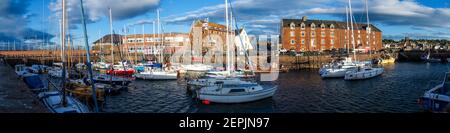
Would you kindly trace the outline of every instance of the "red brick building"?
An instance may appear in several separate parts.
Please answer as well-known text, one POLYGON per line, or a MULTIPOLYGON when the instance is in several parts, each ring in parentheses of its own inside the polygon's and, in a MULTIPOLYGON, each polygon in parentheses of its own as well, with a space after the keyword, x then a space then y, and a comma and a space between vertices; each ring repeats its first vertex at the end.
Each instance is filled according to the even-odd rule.
MULTIPOLYGON (((347 35, 347 23, 345 22, 322 20, 308 20, 305 16, 301 19, 282 19, 281 24, 280 33, 282 48, 289 50, 294 50, 298 52, 305 51, 319 51, 337 49, 343 48, 347 48, 348 45, 350 49, 354 48, 351 42, 351 31, 349 30, 347 35)), ((365 49, 378 50, 382 49, 382 31, 373 25, 370 25, 371 32, 369 36, 366 30, 368 24, 354 23, 354 32, 355 46, 357 50, 365 49), (370 42, 368 42, 369 38, 370 36, 370 42)))

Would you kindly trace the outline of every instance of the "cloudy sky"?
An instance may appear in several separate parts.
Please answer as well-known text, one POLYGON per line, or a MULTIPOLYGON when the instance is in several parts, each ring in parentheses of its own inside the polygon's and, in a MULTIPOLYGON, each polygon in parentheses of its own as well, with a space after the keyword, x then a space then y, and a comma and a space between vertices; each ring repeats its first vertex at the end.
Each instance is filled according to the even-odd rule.
MULTIPOLYGON (((224 23, 224 0, 84 0, 88 22, 89 41, 93 42, 102 35, 109 33, 108 20, 108 9, 112 8, 114 33, 122 33, 124 28, 128 26, 128 32, 141 34, 143 28, 145 33, 153 33, 152 23, 156 18, 156 9, 160 9, 164 32, 189 32, 190 26, 193 20, 208 18, 211 22, 224 23)), ((430 38, 450 39, 450 0, 369 0, 369 17, 372 23, 381 29, 385 38, 399 39, 406 36, 414 38, 430 38)), ((245 27, 251 34, 278 34, 279 21, 283 18, 300 18, 307 15, 309 19, 345 20, 345 8, 348 4, 348 0, 230 0, 234 17, 236 17, 237 23, 240 27, 245 27)), ((0 43, 13 41, 31 43, 46 41, 57 42, 59 34, 60 4, 61 0, 0 0, 0 43)), ((69 30, 76 43, 81 41, 82 33, 80 29, 80 8, 79 0, 66 0, 69 13, 69 30)), ((365 0, 352 0, 352 5, 356 21, 366 22, 365 9, 365 0)))

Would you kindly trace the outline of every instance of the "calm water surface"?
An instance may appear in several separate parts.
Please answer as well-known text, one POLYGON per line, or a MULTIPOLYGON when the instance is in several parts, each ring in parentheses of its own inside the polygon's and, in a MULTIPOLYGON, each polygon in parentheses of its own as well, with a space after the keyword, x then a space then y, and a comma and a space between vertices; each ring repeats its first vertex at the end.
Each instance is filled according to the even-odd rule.
POLYGON ((284 73, 280 73, 278 81, 275 82, 279 87, 274 97, 255 102, 240 104, 219 104, 203 105, 198 101, 192 99, 186 92, 186 86, 184 81, 151 81, 139 80, 135 81, 136 88, 123 91, 120 95, 108 97, 107 103, 104 108, 104 112, 127 112, 150 113, 224 113, 228 112, 245 113, 269 113, 273 112, 280 113, 330 113, 337 112, 341 113, 392 112, 422 112, 421 108, 417 105, 416 101, 431 85, 440 81, 448 69, 447 64, 409 63, 398 63, 390 65, 384 65, 385 71, 381 76, 366 80, 354 81, 345 81, 342 79, 321 79, 316 70, 312 71, 303 71, 284 73))

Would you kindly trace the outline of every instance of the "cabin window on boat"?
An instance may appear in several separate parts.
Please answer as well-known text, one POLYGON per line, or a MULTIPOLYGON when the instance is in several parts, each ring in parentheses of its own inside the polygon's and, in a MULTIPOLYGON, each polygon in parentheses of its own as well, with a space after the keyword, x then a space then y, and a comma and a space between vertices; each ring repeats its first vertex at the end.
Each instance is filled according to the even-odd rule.
POLYGON ((291 37, 295 37, 295 32, 294 31, 290 31, 290 35, 291 37))
POLYGON ((244 92, 245 92, 245 89, 231 89, 230 92, 231 93, 244 92))

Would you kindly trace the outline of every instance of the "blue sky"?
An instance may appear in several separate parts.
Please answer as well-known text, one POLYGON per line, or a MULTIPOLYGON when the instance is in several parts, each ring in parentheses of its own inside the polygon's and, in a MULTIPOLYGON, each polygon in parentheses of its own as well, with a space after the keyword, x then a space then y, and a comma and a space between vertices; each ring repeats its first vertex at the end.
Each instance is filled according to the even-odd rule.
MULTIPOLYGON (((193 20, 209 18, 211 22, 224 23, 224 0, 84 0, 88 22, 88 35, 91 43, 105 34, 109 34, 108 11, 109 6, 113 9, 114 27, 115 33, 121 33, 123 27, 129 27, 130 33, 142 33, 142 23, 145 23, 145 33, 152 33, 152 23, 156 18, 156 9, 160 9, 165 32, 189 32, 190 26, 193 20)), ((435 38, 450 39, 450 0, 369 0, 369 10, 371 22, 382 30, 385 38, 399 39, 408 36, 414 38, 426 38, 431 39, 435 38)), ((244 27, 252 34, 278 34, 278 26, 281 18, 300 18, 307 15, 309 19, 343 20, 345 16, 345 8, 348 0, 231 0, 233 11, 239 25, 244 27)), ((49 41, 57 42, 59 34, 60 0, 1 0, 0 6, 0 42, 15 40, 29 42, 41 41, 43 37, 53 38, 49 41)), ((70 33, 75 38, 75 42, 81 42, 79 0, 68 0, 70 33)), ((352 5, 356 19, 366 21, 364 14, 364 0, 352 0, 352 5)))

